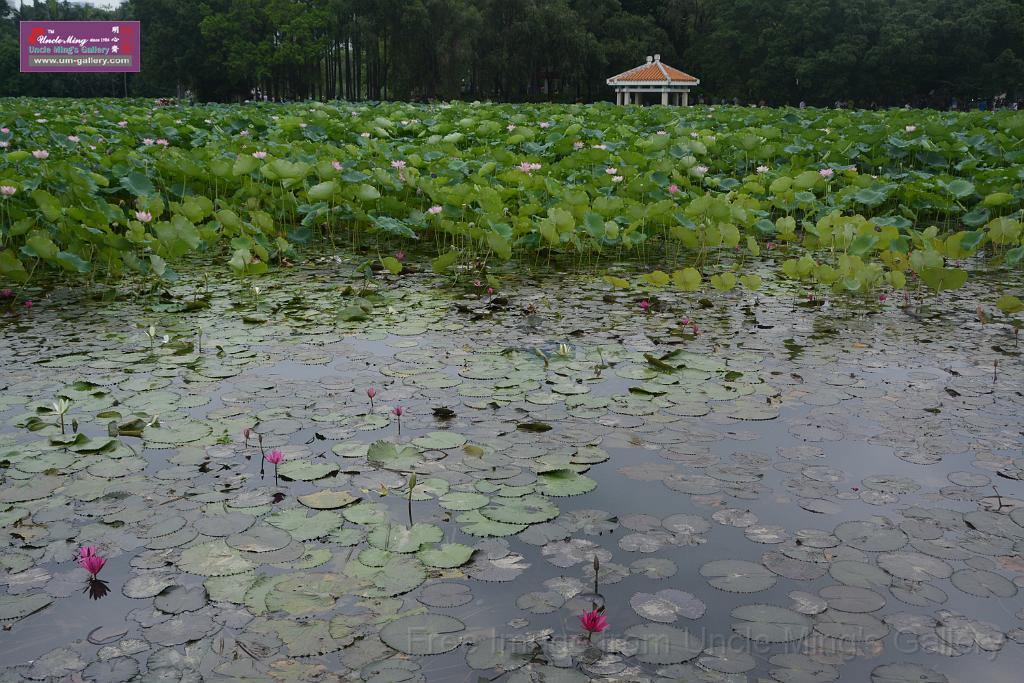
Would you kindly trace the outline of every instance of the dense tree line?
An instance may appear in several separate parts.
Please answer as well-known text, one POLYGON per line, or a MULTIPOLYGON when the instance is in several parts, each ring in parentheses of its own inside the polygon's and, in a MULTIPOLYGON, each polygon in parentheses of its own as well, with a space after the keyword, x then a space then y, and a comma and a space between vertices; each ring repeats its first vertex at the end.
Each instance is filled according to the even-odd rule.
POLYGON ((703 78, 703 93, 714 99, 821 104, 843 100, 862 105, 946 105, 952 99, 987 99, 1006 91, 1011 99, 1024 97, 1024 0, 621 0, 127 0, 114 11, 48 0, 11 6, 0 0, 0 95, 113 95, 180 96, 189 89, 201 100, 229 101, 249 98, 254 89, 270 98, 423 99, 470 99, 588 101, 612 97, 604 78, 641 63, 646 54, 660 53, 664 61, 703 78), (108 19, 136 19, 142 21, 143 65, 140 75, 43 75, 18 73, 17 21, 35 19, 108 19))

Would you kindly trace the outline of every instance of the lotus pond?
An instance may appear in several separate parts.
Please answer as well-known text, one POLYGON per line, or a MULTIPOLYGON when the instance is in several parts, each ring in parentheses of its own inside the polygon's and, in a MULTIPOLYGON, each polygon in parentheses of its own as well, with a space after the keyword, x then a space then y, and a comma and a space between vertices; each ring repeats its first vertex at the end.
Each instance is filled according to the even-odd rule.
POLYGON ((501 294, 431 273, 365 276, 361 257, 343 253, 257 278, 258 294, 235 279, 186 274, 151 298, 58 288, 32 309, 2 319, 0 418, 2 553, 3 680, 188 681, 834 681, 1015 681, 1024 662, 1024 458, 1022 454, 1022 368, 1013 328, 980 302, 994 286, 986 273, 920 307, 808 296, 789 280, 768 278, 757 293, 621 292, 596 275, 502 273, 501 294), (609 628, 585 639, 577 616, 601 606, 609 628), (74 559, 89 545, 107 561, 94 579, 74 559), (276 449, 284 455, 276 472, 262 457, 276 449))
POLYGON ((1024 373, 1019 356, 1024 117, 1018 114, 520 106, 308 104, 153 108, 148 102, 0 100, 0 340, 0 624, 0 681, 460 681, 903 682, 1016 681, 1024 665, 1024 373))

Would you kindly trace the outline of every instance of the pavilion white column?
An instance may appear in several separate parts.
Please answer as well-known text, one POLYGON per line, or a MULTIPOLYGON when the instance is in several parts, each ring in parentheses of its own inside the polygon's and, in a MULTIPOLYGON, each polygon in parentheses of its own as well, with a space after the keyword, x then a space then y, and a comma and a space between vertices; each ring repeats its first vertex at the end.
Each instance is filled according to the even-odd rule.
POLYGON ((688 106, 688 91, 683 91, 681 97, 682 95, 682 106, 688 106))
POLYGON ((631 98, 630 93, 628 90, 624 91, 623 92, 624 101, 623 99, 623 105, 630 105, 630 100, 631 98))
POLYGON ((664 106, 669 106, 669 91, 666 89, 662 90, 661 104, 664 106))

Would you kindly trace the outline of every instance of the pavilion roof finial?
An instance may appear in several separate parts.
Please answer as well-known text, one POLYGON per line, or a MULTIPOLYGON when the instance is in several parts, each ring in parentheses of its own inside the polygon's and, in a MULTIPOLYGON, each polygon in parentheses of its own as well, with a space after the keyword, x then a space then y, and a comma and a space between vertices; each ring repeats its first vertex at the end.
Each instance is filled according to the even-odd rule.
POLYGON ((653 55, 653 61, 656 62, 660 62, 660 54, 657 54, 657 53, 653 55))
POLYGON ((650 55, 649 54, 646 58, 646 63, 650 64, 651 62, 652 64, 652 56, 650 55))

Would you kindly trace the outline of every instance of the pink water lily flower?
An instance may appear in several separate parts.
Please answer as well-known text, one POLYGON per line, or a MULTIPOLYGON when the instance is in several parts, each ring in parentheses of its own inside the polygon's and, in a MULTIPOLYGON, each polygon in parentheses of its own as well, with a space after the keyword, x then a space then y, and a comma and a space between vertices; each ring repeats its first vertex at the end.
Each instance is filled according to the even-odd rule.
POLYGON ((757 174, 762 174, 767 172, 769 171, 769 167, 765 165, 759 165, 756 169, 757 174))
POLYGON ((574 149, 578 150, 582 149, 585 145, 586 144, 582 141, 578 140, 573 143, 573 145, 574 149))
POLYGON ((168 140, 161 138, 156 140, 156 144, 159 145, 163 146, 167 146, 170 144, 168 140))
MULTIPOLYGON (((279 485, 278 474, 278 465, 284 460, 284 454, 279 450, 276 449, 264 455, 264 460, 273 464, 275 468, 275 486, 279 485)), ((263 473, 261 469, 261 479, 263 473)))
POLYGON ((620 175, 614 175, 616 176, 612 176, 612 182, 615 183, 619 183, 623 181, 624 177, 620 175))
POLYGON ((47 159, 49 156, 49 152, 46 150, 33 150, 32 155, 37 159, 47 159))
POLYGON ((122 128, 127 127, 128 123, 127 121, 123 120, 118 122, 117 123, 118 127, 122 128))
POLYGON ((15 186, 4 185, 0 187, 0 196, 7 197, 14 195, 18 189, 15 186))
POLYGON ((551 122, 543 121, 539 123, 539 127, 543 129, 547 129, 551 126, 551 122))
POLYGON ((443 212, 443 208, 439 205, 435 205, 430 207, 426 212, 430 215, 437 215, 443 212))
POLYGON ((10 132, 10 129, 7 127, 0 127, 0 134, 6 134, 10 132))
POLYGON ((151 221, 153 217, 151 213, 147 211, 136 211, 135 216, 139 221, 144 223, 151 221))
POLYGON ((509 132, 513 131, 516 128, 515 124, 509 123, 506 127, 507 131, 509 132))
POLYGON ((584 611, 579 617, 580 622, 584 630, 588 632, 588 640, 593 633, 598 633, 602 632, 608 628, 608 624, 606 619, 599 609, 588 611, 584 611))
POLYGON ((819 174, 820 174, 822 178, 827 179, 825 180, 832 178, 834 174, 834 170, 830 168, 824 168, 819 170, 819 174))
POLYGON ((404 261, 404 260, 406 256, 405 252, 402 250, 398 250, 400 251, 395 252, 394 256, 399 262, 404 261))
POLYGON ((617 168, 613 167, 609 167, 605 169, 606 174, 611 175, 616 175, 618 172, 617 168))
POLYGON ((332 167, 337 171, 341 171, 343 167, 340 161, 332 161, 332 167))
POLYGON ((649 300, 645 299, 641 301, 640 300, 639 306, 644 312, 648 312, 650 308, 651 304, 650 304, 649 300))
POLYGON ((30 299, 25 301, 25 304, 24 304, 26 308, 31 309, 34 305, 33 301, 30 299))
POLYGON ((373 410, 373 402, 377 392, 375 388, 371 386, 366 389, 366 393, 370 401, 371 411, 373 410))
POLYGON ((882 302, 886 301, 888 299, 888 295, 883 292, 879 294, 879 301, 882 302))
POLYGON ((75 135, 68 135, 67 140, 73 143, 78 143, 80 140, 79 136, 75 135))
POLYGON ((400 170, 406 168, 407 163, 403 160, 393 160, 390 164, 392 168, 400 170))
POLYGON ((151 138, 144 138, 142 141, 143 145, 150 146, 154 144, 154 140, 151 138))
POLYGON ((254 151, 256 152, 252 152, 252 156, 257 159, 262 159, 266 158, 267 154, 267 152, 263 151, 254 151))
POLYGON ((5 140, 0 140, 0 149, 3 149, 8 147, 9 145, 9 141, 5 140))
POLYGON ((5 298, 9 298, 13 296, 13 291, 9 288, 5 288, 2 290, 0 290, 0 297, 5 298))
POLYGON ((669 185, 668 190, 669 194, 674 194, 678 193, 680 188, 677 184, 674 183, 669 185))
POLYGON ((709 170, 708 166, 702 165, 698 165, 693 167, 693 171, 698 175, 702 175, 706 174, 709 170))
POLYGON ((401 432, 401 418, 404 413, 404 409, 401 405, 397 405, 392 409, 391 413, 396 416, 397 424, 397 429, 399 436, 401 432))
POLYGON ((86 546, 79 549, 79 556, 76 561, 78 565, 88 572, 95 578, 105 565, 106 559, 99 555, 95 546, 86 546))

